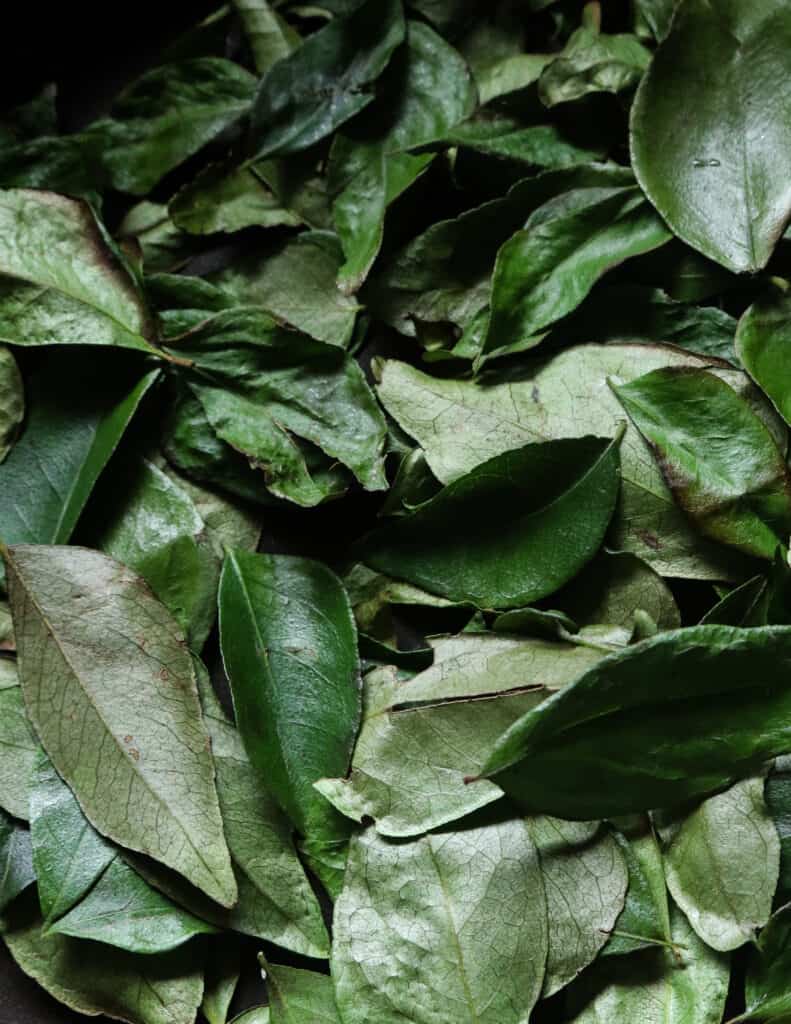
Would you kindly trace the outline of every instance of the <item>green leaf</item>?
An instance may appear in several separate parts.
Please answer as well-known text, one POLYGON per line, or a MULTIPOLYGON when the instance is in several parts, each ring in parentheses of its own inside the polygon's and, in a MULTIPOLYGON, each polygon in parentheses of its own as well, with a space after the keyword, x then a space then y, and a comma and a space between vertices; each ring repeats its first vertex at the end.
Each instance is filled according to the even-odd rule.
POLYGON ((183 944, 196 935, 214 932, 214 928, 177 906, 150 886, 119 857, 115 857, 92 889, 82 901, 48 929, 49 933, 55 933, 99 942, 134 953, 157 954, 169 951, 183 944))
POLYGON ((317 778, 346 774, 360 715, 359 674, 355 626, 347 597, 337 577, 325 566, 307 559, 284 556, 256 555, 237 550, 227 554, 220 585, 220 636, 224 663, 230 680, 238 725, 249 757, 263 781, 303 835, 332 840, 344 834, 342 819, 312 787, 317 778))
POLYGON ((154 957, 130 953, 99 944, 88 947, 82 941, 42 931, 42 923, 29 903, 15 911, 3 938, 17 964, 53 997, 76 1012, 96 1016, 103 1014, 133 1024, 193 1024, 201 999, 203 984, 200 962, 191 949, 180 950, 154 957))
POLYGON ((24 418, 25 408, 23 382, 11 350, 4 346, 0 346, 0 463, 5 459, 12 447, 24 418))
POLYGON ((120 243, 134 244, 142 254, 145 271, 150 274, 159 272, 174 271, 180 268, 195 254, 200 242, 177 228, 170 217, 167 205, 147 201, 143 201, 132 207, 119 226, 116 236, 120 243))
POLYGON ((370 816, 380 834, 393 837, 413 836, 447 823, 501 798, 502 792, 497 785, 466 786, 463 778, 478 773, 495 737, 556 689, 575 679, 602 656, 590 648, 555 641, 518 639, 484 634, 458 637, 435 642, 435 663, 408 682, 396 683, 389 669, 372 672, 365 678, 363 720, 348 779, 322 779, 315 787, 343 813, 359 822, 370 816))
POLYGON ((295 227, 301 223, 300 218, 292 212, 283 208, 280 202, 256 173, 254 167, 230 168, 223 164, 210 164, 204 168, 194 180, 180 190, 168 205, 168 212, 177 228, 190 234, 199 235, 238 231, 251 226, 267 227, 284 226, 295 227))
POLYGON ((220 570, 220 560, 207 535, 206 526, 189 495, 160 469, 143 457, 135 457, 115 466, 103 482, 94 499, 95 516, 101 515, 103 523, 91 540, 96 547, 138 573, 175 618, 193 649, 200 651, 213 625, 216 613, 216 594, 220 570))
POLYGON ((403 42, 405 30, 401 0, 365 0, 309 37, 296 51, 273 66, 263 78, 253 103, 250 146, 254 158, 289 154, 305 149, 324 138, 370 103, 374 99, 373 84, 385 68, 395 48, 403 42))
POLYGON ((140 376, 140 367, 123 369, 114 362, 114 372, 109 374, 106 362, 85 358, 74 359, 68 352, 49 355, 44 366, 29 380, 28 395, 30 410, 21 436, 0 468, 0 491, 5 499, 0 504, 0 538, 7 543, 67 544, 92 490, 143 399, 158 377, 157 369, 140 376))
POLYGON ((306 440, 348 467, 368 490, 382 489, 385 484, 381 458, 386 426, 358 364, 338 348, 279 327, 269 315, 255 307, 243 307, 218 314, 178 341, 178 354, 193 361, 188 381, 218 436, 264 470, 267 486, 274 494, 307 506, 317 504, 330 494, 326 481, 311 476, 302 451, 292 435, 306 440))
POLYGON ((261 955, 260 959, 265 972, 270 1003, 270 1014, 271 1024, 342 1024, 335 1003, 332 978, 317 973, 269 963, 261 955))
POLYGON ((627 34, 609 35, 584 25, 572 34, 561 53, 542 70, 538 87, 540 99, 548 107, 578 99, 588 94, 601 92, 618 93, 635 87, 650 64, 651 54, 634 35, 627 34))
POLYGON ((505 117, 497 116, 469 120, 457 126, 440 140, 444 144, 465 148, 502 161, 512 161, 515 168, 522 164, 521 175, 529 168, 560 168, 589 163, 604 157, 604 150, 591 143, 584 145, 576 143, 564 135, 558 126, 553 124, 523 126, 521 122, 505 117))
POLYGON ((765 785, 765 800, 780 841, 780 863, 778 887, 776 896, 779 903, 783 904, 791 900, 791 760, 785 756, 777 759, 765 785))
POLYGON ((17 818, 28 820, 33 770, 41 748, 37 740, 25 711, 21 690, 19 686, 15 661, 3 657, 0 661, 0 750, 0 808, 17 818))
MULTIPOLYGON (((674 11, 677 5, 676 0, 634 0, 633 6, 635 15, 635 21, 637 25, 645 25, 656 40, 661 42, 665 38, 669 31, 674 11)), ((638 26, 635 30, 640 34, 638 26)))
POLYGON ((758 0, 745 6, 737 0, 688 0, 679 9, 666 39, 660 46, 638 90, 631 116, 632 160, 640 185, 676 235, 705 255, 736 272, 756 271, 765 265, 791 214, 791 201, 781 164, 791 148, 791 132, 782 114, 789 98, 784 72, 791 33, 789 9, 770 0, 758 0), (694 110, 689 110, 690 97, 694 97, 694 110))
POLYGON ((13 900, 30 885, 36 881, 36 874, 33 867, 30 833, 22 825, 8 817, 0 809, 0 912, 4 911, 13 900))
POLYGON ((736 337, 736 348, 746 370, 767 395, 786 422, 791 422, 791 392, 787 384, 787 362, 786 327, 791 310, 791 298, 778 289, 761 297, 745 311, 739 322, 736 337))
POLYGON ((51 192, 22 189, 0 190, 0 316, 0 338, 7 343, 21 345, 72 344, 108 345, 154 352, 155 327, 131 272, 118 254, 88 203, 51 192))
POLYGON ((615 1021, 638 1021, 645 1024, 720 1024, 725 1007, 730 973, 727 957, 708 949, 694 934, 681 913, 675 910, 672 916, 672 934, 679 958, 671 950, 648 950, 630 958, 628 974, 621 959, 605 959, 591 969, 572 990, 569 1019, 576 1024, 611 1024, 615 1021))
POLYGON ((233 265, 213 279, 238 304, 260 305, 282 320, 316 339, 345 348, 350 343, 360 305, 352 298, 344 295, 336 287, 336 279, 343 257, 337 238, 328 232, 304 232, 271 252, 235 261, 233 265))
POLYGON ((636 186, 573 189, 550 200, 531 215, 522 231, 517 232, 499 251, 492 284, 490 318, 482 350, 485 354, 504 347, 523 343, 577 307, 602 275, 625 260, 657 248, 669 240, 671 235, 636 186))
POLYGON ((93 827, 84 815, 76 798, 55 770, 46 754, 41 750, 35 769, 30 796, 30 824, 33 858, 37 878, 39 902, 45 925, 51 924, 70 910, 91 888, 115 857, 115 850, 93 827))
POLYGON ((747 1011, 732 1022, 752 1020, 786 1022, 791 1011, 791 993, 788 986, 789 964, 791 957, 791 907, 787 906, 780 909, 771 919, 759 938, 748 965, 745 988, 747 1011))
POLYGON ((755 556, 771 559, 778 545, 786 543, 791 526, 791 477, 773 436, 747 403, 729 385, 711 373, 691 367, 667 367, 652 372, 629 383, 612 386, 627 413, 647 441, 678 504, 703 534, 755 556))
POLYGON ((455 601, 466 601, 483 608, 520 607, 556 591, 589 561, 601 544, 615 506, 620 483, 618 441, 589 437, 530 445, 496 456, 445 487, 440 493, 408 515, 389 521, 363 540, 359 557, 373 568, 455 601), (476 523, 475 535, 470 536, 469 523, 476 523))
POLYGON ((352 839, 344 889, 336 905, 332 968, 337 1004, 344 1024, 401 1024, 405 1019, 416 1024, 523 1024, 541 993, 548 940, 542 880, 537 855, 524 822, 518 819, 432 835, 404 843, 387 842, 370 829, 352 839))
POLYGON ((629 883, 624 908, 601 955, 605 957, 622 955, 659 944, 671 948, 673 941, 670 925, 668 900, 663 861, 651 820, 647 815, 638 815, 633 819, 619 819, 616 823, 620 829, 614 835, 621 848, 629 872, 629 883))
POLYGON ((254 1007, 246 1011, 232 1021, 231 1024, 271 1024, 270 1011, 270 1006, 262 1006, 258 1007, 254 1007))
POLYGON ((209 1024, 227 1024, 229 1011, 241 975, 241 962, 243 951, 242 943, 226 933, 209 941, 205 975, 205 982, 201 1013, 209 1024))
POLYGON ((388 206, 413 183, 433 159, 431 155, 412 155, 406 150, 441 137, 475 110, 476 94, 469 70, 459 53, 423 22, 408 21, 405 45, 393 59, 377 89, 377 100, 362 118, 357 119, 350 134, 336 135, 330 155, 329 180, 334 197, 333 217, 347 259, 339 272, 339 284, 344 291, 357 292, 378 254, 383 239, 385 213, 388 206))
POLYGON ((143 196, 148 192, 169 172, 249 112, 257 80, 236 62, 214 57, 200 57, 165 65, 148 72, 126 89, 113 104, 112 117, 94 123, 85 133, 99 137, 103 150, 103 162, 112 187, 121 191, 143 196))
MULTIPOLYGON (((532 442, 594 433, 612 436, 624 419, 624 410, 607 385, 608 379, 619 385, 661 366, 707 367, 711 362, 670 347, 634 344, 586 345, 570 349, 546 359, 523 363, 518 374, 489 375, 485 383, 433 378, 394 360, 384 364, 378 394, 389 414, 424 448, 431 471, 444 483, 454 480, 494 455, 532 442)), ((745 578, 744 559, 706 541, 694 532, 674 500, 640 433, 630 423, 621 443, 622 475, 621 499, 608 540, 611 547, 635 553, 663 575, 719 580, 745 578)), ((752 403, 759 400, 744 375, 732 370, 715 371, 752 403)))
POLYGON ((273 64, 289 55, 300 44, 300 37, 282 17, 273 10, 267 0, 233 0, 233 5, 240 19, 252 53, 256 71, 260 74, 266 73, 273 64))
POLYGON ((755 938, 756 931, 769 921, 779 872, 780 842, 764 801, 764 779, 757 777, 739 783, 725 792, 709 798, 688 814, 678 814, 660 822, 660 835, 665 845, 664 858, 668 886, 673 897, 700 938, 710 947, 723 952, 735 949, 755 938))
POLYGON ((789 748, 788 707, 791 700, 786 683, 786 663, 791 654, 791 627, 742 628, 711 625, 664 632, 606 657, 572 684, 517 721, 494 747, 482 774, 495 775, 497 783, 533 810, 584 820, 673 805, 714 791, 756 771, 764 761, 789 748))
POLYGON ((681 625, 680 613, 671 590, 660 576, 645 563, 631 553, 603 551, 563 590, 553 597, 553 602, 563 609, 579 625, 611 624, 632 629, 636 610, 647 613, 660 629, 675 629, 681 625))
POLYGON ((629 880, 626 864, 616 841, 600 822, 578 823, 542 816, 527 820, 530 834, 538 850, 546 898, 549 933, 548 957, 542 997, 547 998, 563 988, 596 958, 623 908, 629 880))
POLYGON ((208 738, 202 719, 192 664, 178 625, 137 574, 104 555, 84 549, 50 546, 17 546, 6 550, 7 576, 19 652, 21 685, 31 720, 58 773, 69 783, 92 825, 113 841, 148 854, 180 872, 225 906, 235 903, 236 887, 223 834, 208 738), (68 729, 60 715, 68 707, 68 729))

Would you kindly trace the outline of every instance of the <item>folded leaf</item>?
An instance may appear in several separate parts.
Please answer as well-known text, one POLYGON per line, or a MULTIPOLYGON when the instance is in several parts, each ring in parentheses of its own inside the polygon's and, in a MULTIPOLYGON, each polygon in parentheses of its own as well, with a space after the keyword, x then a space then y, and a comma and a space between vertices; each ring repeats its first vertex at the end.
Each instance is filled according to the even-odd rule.
POLYGON ((249 757, 263 781, 303 835, 332 840, 344 836, 344 822, 312 786, 317 779, 346 773, 360 716, 359 673, 355 626, 347 597, 337 577, 321 563, 288 556, 256 555, 237 550, 227 554, 220 585, 220 636, 224 664, 230 680, 238 726, 249 757))
POLYGON ((23 189, 0 190, 0 320, 0 340, 19 345, 68 344, 108 345, 154 352, 154 323, 131 273, 111 243, 88 203, 51 192, 23 189))
POLYGON ((791 656, 791 627, 740 628, 711 625, 668 631, 606 657, 575 682, 517 721, 494 746, 483 772, 531 809, 569 818, 606 817, 675 804, 714 791, 755 772, 766 759, 791 749, 789 718, 791 699, 787 669, 791 656))
POLYGON ((773 436, 744 399, 718 377, 697 368, 676 366, 656 370, 625 385, 612 385, 622 405, 648 443, 677 502, 703 534, 753 555, 771 559, 778 545, 786 544, 791 527, 791 477, 773 436))
POLYGON ((159 371, 153 370, 141 377, 139 368, 125 372, 118 366, 111 376, 103 362, 92 360, 92 369, 86 361, 61 354, 49 356, 45 366, 31 378, 28 390, 30 411, 20 438, 0 468, 0 489, 4 499, 0 505, 0 538, 7 543, 63 544, 68 542, 93 488, 143 399, 158 377, 159 371))
POLYGON ((538 87, 541 100, 548 107, 578 99, 591 93, 603 92, 618 93, 636 86, 650 63, 651 54, 636 37, 628 34, 608 35, 591 26, 584 25, 569 37, 565 47, 556 58, 542 70, 538 87))
POLYGON ((3 940, 20 968, 46 990, 50 995, 76 1012, 93 1016, 104 1014, 131 1024, 194 1024, 203 989, 202 969, 192 950, 180 950, 154 957, 130 953, 100 944, 90 945, 90 955, 86 955, 86 943, 56 934, 46 934, 29 901, 25 906, 15 908, 3 940))
POLYGON ((30 796, 30 830, 39 901, 45 925, 51 924, 70 910, 91 888, 116 856, 116 851, 93 827, 84 815, 76 798, 42 750, 35 767, 30 796))
POLYGON ((540 994, 547 951, 547 922, 538 858, 524 822, 517 820, 433 834, 405 843, 387 842, 370 829, 352 839, 344 887, 336 905, 332 969, 337 1005, 344 1024, 401 1024, 405 1020, 419 1024, 524 1024, 540 994))
POLYGON ((730 951, 751 940, 769 919, 779 871, 780 842, 763 798, 764 778, 753 778, 740 782, 725 792, 709 798, 689 814, 672 816, 660 823, 660 834, 666 845, 664 857, 668 888, 700 938, 715 950, 730 951))
POLYGON ((253 103, 250 146, 254 158, 288 154, 303 150, 324 138, 370 103, 374 97, 372 86, 386 66, 394 49, 402 43, 405 31, 401 0, 364 0, 349 12, 334 19, 326 26, 307 38, 295 52, 276 63, 263 78, 253 103))
POLYGON ((233 905, 237 894, 221 821, 208 738, 201 714, 192 665, 179 626, 138 575, 104 555, 77 547, 18 546, 6 550, 7 573, 19 653, 21 683, 30 717, 56 769, 74 791, 87 817, 100 832, 122 845, 146 853, 179 871, 223 905, 233 905))
POLYGON ((784 293, 775 291, 760 298, 744 312, 739 322, 736 337, 736 348, 746 370, 772 401, 775 407, 787 422, 791 422, 791 390, 788 385, 787 323, 791 310, 791 299, 784 293))
POLYGON ((620 483, 618 441, 591 437, 534 444, 496 456, 445 487, 440 493, 409 514, 386 523, 362 541, 358 557, 378 571, 402 579, 454 601, 466 601, 483 608, 519 607, 552 593, 574 576, 597 552, 614 510, 620 483), (471 535, 470 523, 477 524, 471 535))
POLYGON ((782 165, 791 149, 791 129, 782 113, 789 101, 789 88, 784 69, 791 38, 791 11, 771 0, 757 0, 747 5, 735 0, 688 0, 680 9, 637 92, 631 115, 632 161, 640 184, 675 234, 707 256, 736 272, 756 271, 765 265, 791 214, 791 197, 782 165))

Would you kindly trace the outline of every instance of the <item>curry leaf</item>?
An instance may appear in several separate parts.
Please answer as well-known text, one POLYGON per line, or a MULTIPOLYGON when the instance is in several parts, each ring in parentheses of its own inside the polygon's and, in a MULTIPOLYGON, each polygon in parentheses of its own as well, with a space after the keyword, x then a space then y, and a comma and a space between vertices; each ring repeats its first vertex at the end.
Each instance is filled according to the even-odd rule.
POLYGON ((700 251, 733 271, 756 271, 765 265, 791 214, 791 199, 778 160, 791 149, 791 136, 786 122, 779 114, 786 102, 787 90, 783 69, 791 32, 788 9, 769 0, 759 0, 746 6, 735 0, 687 0, 679 9, 666 38, 660 46, 640 86, 632 110, 632 161, 642 188, 677 235, 700 251), (689 97, 694 97, 694 116, 687 116, 689 97), (777 83, 777 88, 761 88, 769 80, 777 83))
POLYGON ((224 905, 233 905, 237 894, 222 828, 207 733, 203 724, 193 670, 184 639, 174 619, 153 596, 139 576, 106 556, 82 548, 18 546, 6 550, 7 572, 19 654, 21 682, 29 715, 56 769, 75 792, 88 819, 98 830, 117 842, 150 855, 180 871, 224 905), (61 729, 61 709, 65 708, 80 725, 79 732, 61 729))
POLYGON ((4 911, 15 898, 36 880, 32 857, 30 833, 20 824, 11 819, 0 809, 0 912, 4 911))
POLYGON ((761 935, 750 961, 745 985, 746 991, 747 1011, 732 1022, 753 1020, 768 1021, 784 1021, 791 1012, 791 995, 788 988, 788 967, 791 954, 791 909, 787 905, 774 915, 761 935))
POLYGON ((331 839, 343 834, 343 822, 311 785, 319 778, 346 773, 360 716, 359 673, 355 627, 347 597, 337 577, 324 566, 306 559, 251 554, 236 550, 227 555, 220 586, 220 636, 225 667, 229 675, 239 727, 249 757, 260 776, 303 835, 331 839))
POLYGON ((434 833, 407 843, 386 842, 369 829, 352 839, 345 884, 336 906, 332 968, 337 1004, 344 1024, 368 1023, 374 1013, 380 1024, 395 1024, 406 1019, 422 1024, 523 1024, 541 993, 547 949, 546 912, 537 855, 524 822, 517 820, 468 827, 460 832, 434 833))
POLYGON ((606 657, 575 682, 526 715, 498 740, 483 770, 532 809, 572 818, 602 817, 671 805, 722 788, 737 778, 753 774, 762 762, 788 748, 786 663, 791 654, 791 630, 787 627, 741 628, 710 625, 665 632, 606 657))
POLYGON ((29 819, 29 807, 34 769, 41 749, 25 711, 22 695, 18 682, 16 663, 4 657, 0 662, 0 807, 13 816, 25 820, 29 819))
POLYGON ((308 971, 272 964, 261 958, 266 976, 270 1005, 271 1024, 341 1024, 335 1004, 332 980, 326 976, 308 971))
POLYGON ((587 563, 599 547, 615 507, 620 482, 618 441, 589 437, 531 445, 496 456, 452 483, 408 515, 385 524, 363 541, 361 556, 366 563, 381 572, 401 578, 447 598, 489 608, 519 607, 556 591, 587 563), (468 524, 473 521, 479 524, 474 537, 469 536, 468 524), (492 508, 501 514, 491 517, 492 508))
POLYGON ((13 355, 10 349, 0 345, 0 463, 4 460, 14 443, 24 416, 24 394, 21 376, 13 355))

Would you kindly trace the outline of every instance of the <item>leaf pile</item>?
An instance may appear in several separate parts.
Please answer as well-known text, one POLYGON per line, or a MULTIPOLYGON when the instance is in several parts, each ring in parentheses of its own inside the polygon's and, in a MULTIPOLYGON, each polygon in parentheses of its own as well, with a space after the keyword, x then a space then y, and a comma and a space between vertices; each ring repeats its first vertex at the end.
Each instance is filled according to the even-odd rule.
POLYGON ((791 389, 790 9, 778 0, 641 0, 620 4, 502 0, 234 0, 178 40, 94 122, 60 135, 53 89, 2 115, 0 134, 0 933, 18 967, 74 1012, 139 1024, 547 1024, 691 1024, 791 1020, 791 481, 788 460, 791 389), (259 954, 268 1004, 246 1009, 236 990, 259 954))

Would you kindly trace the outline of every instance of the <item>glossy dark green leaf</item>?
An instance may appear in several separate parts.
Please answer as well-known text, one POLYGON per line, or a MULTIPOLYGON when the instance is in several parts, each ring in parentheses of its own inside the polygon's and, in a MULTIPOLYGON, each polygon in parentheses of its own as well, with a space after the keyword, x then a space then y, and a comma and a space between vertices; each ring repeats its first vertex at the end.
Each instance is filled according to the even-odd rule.
POLYGON ((241 307, 217 315, 180 340, 177 351, 194 365, 188 380, 216 434, 261 469, 271 493, 310 507, 328 496, 327 481, 311 476, 304 454, 292 435, 310 442, 348 467, 368 490, 383 489, 385 482, 381 458, 386 425, 358 364, 338 348, 282 328, 258 307, 241 307))
POLYGON ((409 154, 406 150, 442 136, 470 114, 475 107, 476 95, 469 71, 460 54, 424 23, 409 21, 405 44, 393 59, 380 84, 376 103, 355 123, 353 132, 336 136, 330 155, 329 180, 334 195, 333 216, 346 257, 339 275, 339 284, 345 291, 354 292, 360 287, 377 255, 383 239, 385 211, 390 203, 409 187, 431 161, 432 156, 409 154))
POLYGON ((343 813, 359 822, 372 817, 379 834, 392 837, 415 836, 469 814, 503 796, 498 785, 464 786, 464 777, 478 773, 495 737, 557 689, 579 677, 603 655, 593 649, 559 641, 531 640, 485 634, 464 636, 434 642, 434 664, 407 682, 397 682, 391 668, 372 672, 365 678, 363 719, 348 778, 320 780, 315 787, 343 813))
POLYGON ((791 198, 782 166, 791 148, 791 133, 783 114, 789 95, 784 73, 791 36, 791 16, 785 5, 766 0, 744 4, 736 0, 688 0, 680 7, 668 35, 659 48, 639 88, 631 113, 632 161, 640 184, 675 234, 700 251, 735 272, 756 271, 765 265, 791 214, 791 198), (694 110, 690 116, 690 99, 694 96, 694 110))
POLYGON ((559 589, 591 559, 601 544, 616 504, 620 482, 618 441, 591 437, 529 445, 494 457, 448 485, 436 496, 408 515, 386 523, 363 540, 359 555, 370 567, 456 601, 466 601, 483 608, 504 608, 524 606, 559 589), (475 534, 470 534, 469 523, 476 523, 475 534))
POLYGON ((40 750, 40 746, 26 714, 18 679, 16 661, 5 657, 0 660, 0 808, 17 818, 28 821, 30 793, 34 768, 40 750))
POLYGON ((714 374, 689 367, 668 367, 654 371, 627 384, 613 385, 620 402, 649 445, 677 502, 703 534, 757 557, 772 558, 778 545, 786 544, 791 527, 791 477, 773 436, 743 398, 714 374))
POLYGON ((617 819, 615 837, 620 846, 628 869, 629 881, 624 908, 617 920, 601 956, 619 956, 657 945, 672 949, 673 939, 671 930, 667 890, 661 851, 650 817, 646 815, 635 815, 634 817, 617 819))
POLYGON ((741 628, 711 625, 665 632, 606 657, 574 683, 516 722, 494 747, 483 772, 531 809, 569 818, 590 819, 673 805, 721 789, 739 778, 753 774, 762 762, 789 749, 791 738, 787 717, 791 699, 787 683, 787 666, 791 653, 790 627, 741 628))
POLYGON ((657 41, 662 41, 669 31, 676 4, 675 0, 634 0, 633 6, 636 26, 635 31, 642 36, 641 28, 645 26, 657 41))
POLYGON ((270 1024, 342 1024, 336 1007, 332 979, 322 974, 269 963, 260 956, 266 978, 270 1007, 270 1024))
POLYGON ((113 467, 96 494, 94 507, 105 521, 91 540, 95 546, 141 575, 157 597, 175 617, 193 649, 201 650, 214 623, 216 612, 216 593, 221 563, 210 541, 205 524, 190 496, 158 467, 144 458, 126 460, 113 467))
POLYGON ((131 273, 109 241, 105 230, 88 203, 51 192, 27 189, 0 190, 0 340, 19 345, 68 344, 104 345, 154 351, 155 332, 152 319, 131 273))
POLYGON ((403 42, 405 30, 401 0, 364 0, 347 14, 341 15, 307 39, 294 53, 275 64, 263 78, 253 103, 250 147, 254 158, 289 154, 305 149, 324 138, 370 103, 374 97, 373 85, 386 66, 395 48, 403 42))
POLYGON ((543 984, 548 939, 543 887, 536 851, 524 822, 518 819, 469 827, 461 831, 432 833, 420 839, 399 843, 383 840, 371 828, 352 839, 344 889, 336 905, 332 968, 337 1004, 344 1024, 400 1024, 405 1020, 421 1024, 521 1024, 528 1019, 543 984))
POLYGON ((30 834, 27 829, 0 810, 0 913, 20 894, 37 879, 33 866, 30 834))
POLYGON ((739 356, 749 374, 769 397, 786 422, 791 422, 791 390, 788 385, 788 365, 787 326, 791 310, 791 298, 778 289, 762 297, 746 310, 739 322, 736 338, 736 345, 739 356))
POLYGON ((58 934, 45 934, 32 901, 27 901, 23 907, 16 904, 3 938, 17 964, 55 999, 77 1012, 91 1016, 105 1015, 134 1024, 194 1024, 204 985, 200 960, 190 948, 154 957, 130 953, 100 944, 90 944, 58 934))
POLYGON ((776 913, 759 937, 756 948, 752 952, 748 967, 745 986, 747 1009, 744 1014, 734 1018, 732 1024, 742 1021, 786 1022, 791 1011, 791 992, 788 987, 789 967, 791 960, 791 907, 786 906, 776 913))
POLYGON ((151 887, 120 858, 116 856, 90 891, 78 904, 49 928, 49 932, 100 942, 132 953, 158 954, 177 948, 196 935, 214 932, 214 928, 173 903, 151 887))
POLYGON ((101 360, 73 357, 67 353, 49 356, 44 366, 29 380, 28 395, 30 410, 21 436, 0 468, 0 537, 7 543, 67 543, 92 490, 142 400, 159 375, 155 369, 143 375, 140 368, 115 366, 112 374, 101 360))
POLYGON ((240 305, 261 305, 279 319, 319 340, 346 348, 351 339, 360 305, 353 298, 342 294, 337 287, 336 278, 344 257, 336 236, 328 232, 304 232, 272 251, 236 261, 213 280, 240 305))
POLYGON ((24 393, 21 375, 11 350, 0 345, 0 463, 4 460, 11 448, 19 431, 25 413, 24 393))
POLYGON ((227 128, 233 125, 249 111, 256 84, 255 78, 237 63, 220 58, 206 57, 180 61, 150 71, 126 89, 113 104, 112 117, 95 123, 86 132, 99 137, 103 150, 103 162, 112 186, 121 191, 143 196, 163 177, 227 128))
POLYGON ((257 555, 235 550, 227 555, 220 586, 220 632, 223 658, 230 680, 239 728, 249 757, 263 781, 303 835, 334 839, 343 834, 342 820, 312 785, 318 778, 346 775, 360 714, 359 673, 355 626, 347 597, 337 577, 322 564, 298 557, 257 555))
POLYGON ((726 791, 709 798, 689 813, 663 816, 658 829, 664 844, 665 870, 669 889, 677 905, 683 910, 696 933, 710 948, 724 952, 738 948, 755 937, 769 919, 779 871, 780 842, 763 797, 764 781, 761 776, 741 781, 726 791))
POLYGON ((201 715, 193 668, 183 635, 170 613, 156 600, 141 577, 109 557, 83 548, 19 545, 4 551, 19 654, 20 677, 27 710, 53 765, 75 793, 86 816, 99 831, 120 844, 147 854, 179 871, 227 907, 234 904, 237 894, 221 821, 208 736, 201 715), (61 711, 68 707, 70 728, 64 728, 61 711))
POLYGON ((765 621, 757 622, 753 621, 756 615, 760 616, 762 607, 767 595, 767 579, 759 575, 749 579, 744 583, 732 589, 701 618, 700 624, 715 624, 739 626, 770 624, 765 621))
POLYGON ((35 768, 30 797, 30 823, 33 858, 37 880, 39 901, 45 925, 49 925, 65 914, 84 896, 114 859, 116 851, 93 827, 83 813, 75 796, 55 770, 46 754, 42 751, 35 768))
POLYGON ((564 193, 546 203, 532 214, 522 231, 517 232, 499 251, 492 284, 490 318, 483 346, 484 354, 506 346, 522 343, 574 309, 604 273, 625 260, 657 248, 669 240, 671 235, 635 185, 620 187, 580 188, 564 193))
MULTIPOLYGON (((498 453, 531 442, 593 433, 612 436, 624 421, 624 409, 606 382, 628 382, 648 371, 664 366, 710 367, 710 361, 668 346, 629 344, 587 345, 578 346, 546 359, 522 363, 519 373, 491 375, 483 382, 432 377, 396 361, 384 363, 378 393, 387 411, 423 447, 430 468, 441 482, 450 482, 498 453)), ((744 578, 751 570, 745 557, 708 541, 695 531, 676 504, 641 434, 630 423, 621 443, 622 477, 621 500, 607 541, 615 549, 632 551, 663 575, 718 580, 744 578)), ((786 431, 742 373, 718 367, 715 371, 755 408, 779 442, 786 431)))
POLYGON ((529 168, 559 168, 589 163, 604 156, 604 150, 592 144, 586 146, 573 142, 555 124, 523 126, 521 122, 505 117, 482 117, 461 123, 442 138, 441 143, 466 148, 501 161, 513 162, 513 166, 524 165, 522 173, 529 168))

